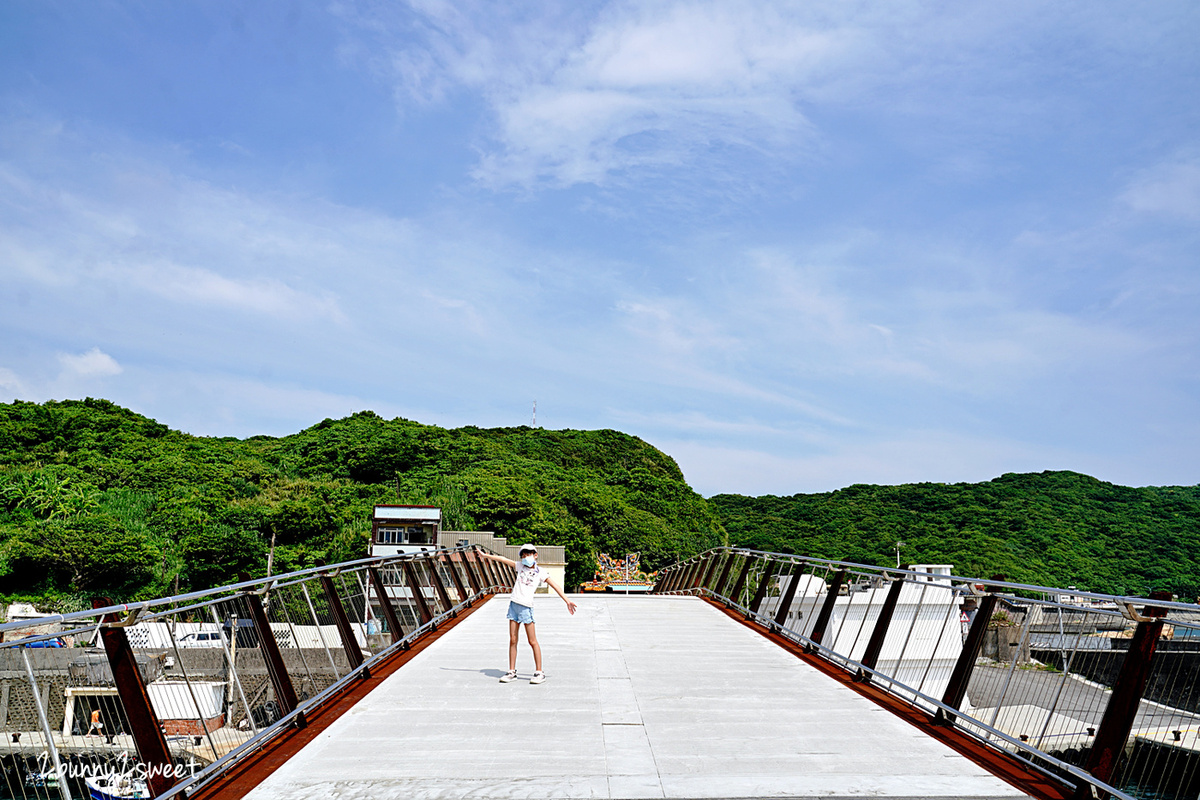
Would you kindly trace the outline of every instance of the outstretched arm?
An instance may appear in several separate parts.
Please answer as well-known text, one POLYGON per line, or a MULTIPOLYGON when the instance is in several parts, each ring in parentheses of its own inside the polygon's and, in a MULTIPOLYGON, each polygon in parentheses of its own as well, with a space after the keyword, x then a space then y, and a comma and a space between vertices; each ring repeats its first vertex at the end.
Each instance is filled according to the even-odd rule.
POLYGON ((517 565, 515 561, 511 559, 484 551, 477 551, 477 555, 483 558, 504 563, 515 569, 517 565))
POLYGON ((577 606, 574 602, 570 601, 565 594, 560 586, 551 578, 547 578, 546 582, 563 600, 566 604, 569 612, 572 616, 575 613, 577 606))

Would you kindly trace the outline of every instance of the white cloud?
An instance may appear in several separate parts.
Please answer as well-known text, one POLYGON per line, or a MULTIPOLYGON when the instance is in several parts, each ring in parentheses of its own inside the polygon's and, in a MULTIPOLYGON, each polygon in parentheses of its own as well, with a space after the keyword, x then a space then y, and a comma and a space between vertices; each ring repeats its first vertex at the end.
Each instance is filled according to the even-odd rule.
POLYGON ((58 360, 63 368, 63 377, 68 379, 75 378, 100 378, 120 375, 124 369, 109 355, 103 352, 97 347, 93 347, 90 351, 77 355, 62 353, 58 354, 58 360))
POLYGON ((1121 198, 1127 205, 1136 211, 1189 220, 1200 220, 1200 158, 1172 160, 1143 171, 1133 180, 1121 198))
POLYGON ((281 318, 289 317, 322 318, 341 323, 346 319, 336 299, 328 291, 317 294, 298 291, 278 279, 266 278, 242 280, 221 275, 208 269, 183 266, 170 263, 109 263, 99 266, 95 273, 116 282, 179 303, 239 309, 281 318))

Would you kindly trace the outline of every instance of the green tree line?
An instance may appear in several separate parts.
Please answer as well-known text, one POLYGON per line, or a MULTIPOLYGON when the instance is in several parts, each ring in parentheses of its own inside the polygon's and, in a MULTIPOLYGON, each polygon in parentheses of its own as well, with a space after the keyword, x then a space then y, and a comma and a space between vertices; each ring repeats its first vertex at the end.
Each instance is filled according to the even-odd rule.
POLYGON ((566 546, 569 585, 591 578, 597 553, 640 551, 649 570, 722 543, 880 565, 895 563, 895 543, 902 540, 901 559, 911 563, 952 563, 960 574, 987 576, 1002 573, 1021 581, 1135 595, 1166 588, 1192 600, 1200 589, 1200 487, 1123 487, 1071 472, 1005 475, 981 484, 856 485, 828 493, 753 497, 724 494, 706 500, 691 489, 673 459, 639 439, 620 432, 468 427, 448 429, 362 412, 282 437, 218 438, 184 434, 105 400, 0 404, 0 600, 31 600, 46 609, 83 607, 96 594, 130 600, 228 583, 240 571, 265 574, 268 544, 275 539, 275 572, 359 557, 367 553, 371 510, 376 503, 425 503, 443 508, 445 529, 490 530, 514 540, 566 546))
POLYGON ((446 529, 490 530, 514 540, 566 546, 569 586, 591 577, 597 552, 640 551, 650 570, 726 541, 712 507, 688 486, 673 459, 642 441, 620 432, 468 427, 450 430, 401 419, 386 420, 367 410, 339 420, 327 419, 292 436, 236 438, 192 437, 105 400, 0 404, 0 596, 37 601, 42 608, 82 607, 96 593, 129 600, 230 582, 240 570, 264 575, 269 542, 275 540, 274 572, 360 557, 368 553, 371 509, 377 503, 416 503, 442 506, 446 529))
POLYGON ((988 482, 949 484, 924 483, 893 486, 855 485, 828 493, 751 497, 724 493, 711 498, 732 542, 748 547, 879 565, 895 564, 895 544, 901 542, 900 559, 910 563, 952 563, 958 574, 987 577, 1002 573, 1017 581, 1111 593, 1142 595, 1153 589, 1171 590, 1191 602, 1200 590, 1200 487, 1124 487, 1069 471, 1049 471, 1037 474, 1007 474, 988 482))

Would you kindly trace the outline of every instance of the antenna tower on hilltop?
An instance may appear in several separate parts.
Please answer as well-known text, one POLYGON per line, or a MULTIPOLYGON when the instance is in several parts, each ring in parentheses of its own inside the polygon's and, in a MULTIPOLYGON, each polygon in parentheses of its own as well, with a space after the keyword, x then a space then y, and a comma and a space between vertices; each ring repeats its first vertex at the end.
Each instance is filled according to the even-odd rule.
POLYGON ((537 409, 537 403, 536 398, 533 402, 532 427, 535 428, 537 427, 536 415, 537 409))

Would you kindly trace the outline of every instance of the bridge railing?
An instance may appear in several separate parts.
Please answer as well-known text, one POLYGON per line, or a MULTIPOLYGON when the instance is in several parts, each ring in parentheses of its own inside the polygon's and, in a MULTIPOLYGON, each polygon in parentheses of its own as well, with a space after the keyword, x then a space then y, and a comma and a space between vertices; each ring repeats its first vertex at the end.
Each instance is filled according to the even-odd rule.
POLYGON ((982 747, 1009 753, 1078 797, 1156 798, 1196 797, 1200 788, 1200 608, 1155 592, 1150 599, 1102 594, 953 575, 941 567, 888 568, 735 548, 718 548, 659 571, 656 594, 695 594, 713 599, 877 689, 922 712, 932 724, 952 726, 982 747))
POLYGON ((286 731, 307 725, 307 715, 369 674, 372 669, 484 597, 511 587, 512 569, 505 564, 483 558, 481 547, 459 547, 324 566, 151 601, 114 605, 102 600, 92 611, 12 621, 0 626, 0 789, 4 797, 67 800, 106 795, 166 798, 194 792, 286 731))

